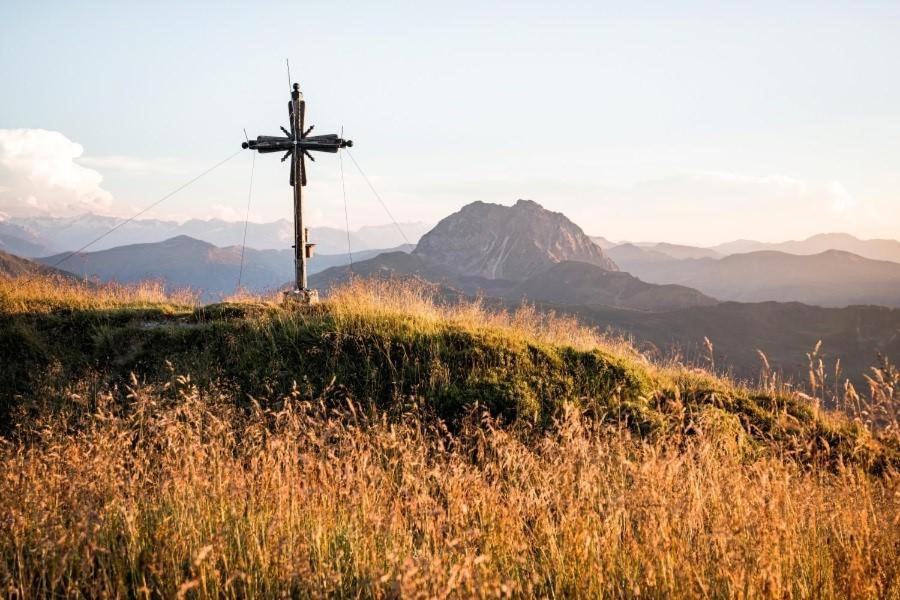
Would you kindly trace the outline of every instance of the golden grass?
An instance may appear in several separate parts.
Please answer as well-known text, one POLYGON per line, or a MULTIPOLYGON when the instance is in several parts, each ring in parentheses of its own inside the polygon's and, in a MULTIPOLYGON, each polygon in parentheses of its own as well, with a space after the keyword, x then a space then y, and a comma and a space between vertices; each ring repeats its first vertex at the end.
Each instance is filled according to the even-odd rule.
POLYGON ((490 330, 499 331, 509 337, 586 350, 597 348, 633 356, 638 354, 626 340, 600 332, 595 328, 585 326, 573 317, 536 309, 533 305, 524 304, 511 311, 499 306, 491 306, 482 298, 442 300, 439 286, 420 280, 408 279, 365 279, 355 278, 329 292, 325 304, 340 319, 358 322, 377 323, 380 318, 401 316, 410 319, 418 329, 432 330, 450 323, 462 329, 471 331, 490 330))
MULTIPOLYGON (((251 404, 224 391, 195 388, 187 379, 174 377, 169 384, 132 385, 126 402, 105 391, 94 409, 98 382, 72 383, 51 393, 68 401, 42 411, 39 397, 28 415, 17 415, 15 433, 0 441, 0 594, 15 598, 66 597, 588 597, 687 597, 900 598, 900 476, 892 470, 877 477, 851 466, 821 469, 767 453, 745 452, 746 440, 719 411, 698 412, 691 435, 674 434, 641 441, 623 428, 599 424, 568 406, 550 429, 504 428, 476 413, 455 433, 415 409, 391 419, 330 389, 327 401, 294 395, 251 404)), ((341 321, 378 328, 404 322, 422 332, 449 324, 468 330, 495 330, 507 337, 584 349, 599 348, 643 364, 654 379, 683 390, 734 386, 726 380, 680 365, 652 366, 626 343, 564 316, 543 314, 525 306, 510 314, 480 302, 442 302, 434 287, 407 282, 355 281, 335 291, 319 308, 341 321)), ((197 305, 189 296, 170 298, 160 286, 89 286, 68 281, 0 282, 0 313, 150 307, 183 312, 197 305)), ((871 375, 870 403, 850 388, 844 395, 860 407, 854 418, 871 427, 871 401, 892 407, 884 429, 896 439, 896 368, 883 363, 871 375)), ((824 395, 826 386, 813 380, 809 392, 824 395)), ((779 384, 767 376, 764 391, 779 384)))
POLYGON ((0 311, 9 314, 29 312, 44 312, 63 309, 74 310, 96 310, 114 308, 141 308, 154 307, 185 308, 198 306, 198 295, 190 290, 168 291, 162 281, 146 281, 134 284, 100 283, 53 275, 28 275, 16 278, 0 277, 0 311))
POLYGON ((228 396, 204 397, 182 379, 177 391, 136 387, 127 411, 111 403, 79 419, 35 418, 18 440, 0 445, 0 589, 16 599, 54 596, 222 597, 497 597, 779 597, 818 598, 899 597, 900 489, 896 475, 876 479, 850 468, 834 473, 800 470, 795 464, 771 458, 742 462, 730 436, 717 436, 715 428, 691 438, 642 442, 615 428, 601 428, 570 410, 549 434, 516 435, 476 418, 454 436, 413 413, 391 423, 348 401, 338 408, 288 397, 278 410, 239 411, 228 396))

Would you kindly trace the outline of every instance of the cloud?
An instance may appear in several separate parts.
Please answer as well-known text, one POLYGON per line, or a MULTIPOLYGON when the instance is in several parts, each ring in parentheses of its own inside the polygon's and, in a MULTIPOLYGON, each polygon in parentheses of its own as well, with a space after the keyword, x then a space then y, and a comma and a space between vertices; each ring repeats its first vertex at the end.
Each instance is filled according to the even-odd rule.
POLYGON ((76 161, 83 153, 83 147, 58 132, 39 129, 0 129, 0 211, 15 216, 42 214, 65 216, 89 211, 99 213, 110 212, 113 200, 112 194, 101 187, 102 175, 94 170, 80 165, 76 161))

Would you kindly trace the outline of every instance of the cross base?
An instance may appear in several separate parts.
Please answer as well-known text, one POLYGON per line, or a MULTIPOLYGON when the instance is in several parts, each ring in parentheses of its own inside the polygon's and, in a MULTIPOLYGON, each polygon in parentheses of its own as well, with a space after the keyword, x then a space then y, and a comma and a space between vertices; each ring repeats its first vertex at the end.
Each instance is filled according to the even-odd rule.
POLYGON ((319 297, 318 290, 312 289, 293 289, 284 292, 283 302, 286 304, 308 305, 317 304, 319 301, 319 297))

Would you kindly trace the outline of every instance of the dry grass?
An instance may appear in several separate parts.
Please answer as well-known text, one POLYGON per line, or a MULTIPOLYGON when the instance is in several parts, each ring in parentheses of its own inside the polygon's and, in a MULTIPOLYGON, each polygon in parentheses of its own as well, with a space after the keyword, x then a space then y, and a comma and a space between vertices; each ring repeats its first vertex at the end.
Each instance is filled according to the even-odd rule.
MULTIPOLYGON (((197 387, 173 375, 169 384, 131 385, 126 402, 101 381, 70 382, 43 405, 37 397, 10 437, 0 439, 0 594, 15 598, 66 597, 532 597, 683 597, 900 598, 900 476, 892 470, 877 477, 849 465, 826 470, 768 453, 746 452, 747 436, 720 410, 698 411, 691 431, 641 440, 621 427, 602 425, 567 406, 551 428, 501 427, 476 411, 453 433, 415 407, 391 418, 333 389, 316 399, 294 394, 252 403, 221 390, 197 387)), ((628 345, 566 317, 541 314, 526 306, 510 314, 478 302, 442 302, 435 289, 425 284, 356 281, 336 291, 320 308, 340 322, 379 331, 402 324, 423 332, 449 324, 465 329, 496 331, 507 337, 623 354, 675 389, 729 387, 732 383, 679 365, 652 366, 628 345)), ((195 304, 189 297, 169 298, 159 286, 85 286, 67 281, 20 284, 0 280, 0 313, 141 307, 184 312, 195 304)), ((871 418, 874 403, 896 405, 897 369, 885 363, 872 373, 868 400, 856 393, 857 419, 864 427, 878 427, 897 441, 896 416, 871 418)), ((816 405, 826 388, 816 367, 808 401, 816 405)), ((781 385, 766 373, 764 392, 781 385)), ((287 314, 266 304, 267 317, 287 314)))
POLYGON ((252 597, 295 596, 434 597, 543 596, 566 597, 899 597, 900 489, 895 475, 877 480, 850 468, 837 473, 807 472, 775 459, 742 462, 731 437, 717 434, 714 426, 701 436, 644 443, 615 428, 599 428, 571 410, 548 435, 516 435, 475 419, 456 436, 412 413, 391 423, 349 402, 336 409, 291 396, 276 410, 238 411, 228 396, 203 397, 183 380, 168 390, 136 388, 128 408, 109 406, 79 418, 37 417, 17 441, 0 446, 0 586, 11 597, 84 596, 200 596, 252 597))
POLYGON ((601 349, 609 352, 644 360, 627 340, 602 332, 596 328, 586 326, 574 317, 549 311, 541 311, 529 304, 522 304, 513 312, 500 306, 492 306, 482 298, 470 299, 442 299, 439 286, 420 280, 408 279, 354 279, 330 291, 325 304, 340 319, 346 321, 376 323, 381 319, 401 316, 410 320, 417 329, 429 331, 451 324, 468 331, 494 330, 507 337, 532 342, 538 342, 561 346, 570 346, 579 350, 601 349))
POLYGON ((48 275, 30 275, 17 278, 0 277, 0 311, 9 314, 29 312, 43 312, 62 309, 76 310, 120 308, 172 307, 183 308, 198 306, 198 295, 190 290, 175 291, 167 290, 162 281, 147 281, 135 284, 101 283, 78 280, 68 277, 48 275))

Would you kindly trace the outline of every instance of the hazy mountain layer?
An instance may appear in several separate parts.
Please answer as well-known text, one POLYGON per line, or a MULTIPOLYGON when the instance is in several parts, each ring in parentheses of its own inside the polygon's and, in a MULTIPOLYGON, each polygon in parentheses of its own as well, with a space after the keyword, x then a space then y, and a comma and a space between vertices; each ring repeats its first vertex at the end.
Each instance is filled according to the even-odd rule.
POLYGON ((52 249, 45 244, 41 237, 28 229, 7 221, 0 220, 0 250, 23 257, 30 257, 46 255, 52 252, 52 249))
POLYGON ((817 234, 804 240, 775 243, 766 243, 750 240, 740 240, 716 246, 712 249, 724 255, 739 253, 745 253, 766 250, 805 255, 822 253, 828 250, 841 250, 874 260, 885 260, 900 263, 900 241, 891 239, 877 239, 863 240, 848 234, 841 233, 817 234))
POLYGON ((677 260, 651 249, 622 244, 607 251, 623 269, 646 281, 661 284, 678 284, 691 287, 722 300, 753 302, 772 300, 779 301, 795 301, 822 306, 837 307, 859 304, 871 304, 900 307, 900 264, 887 261, 876 261, 843 251, 831 250, 813 255, 798 255, 781 252, 765 251, 731 255, 718 260, 708 258, 677 260))
MULTIPOLYGON (((123 220, 116 218, 88 214, 70 218, 53 218, 47 217, 15 218, 0 223, 0 248, 23 256, 46 256, 55 252, 71 251, 81 247, 107 232, 123 220)), ((234 222, 217 219, 203 220, 193 219, 183 223, 152 219, 138 219, 124 225, 90 247, 90 251, 104 250, 128 244, 161 242, 182 235, 188 236, 221 247, 242 245, 244 237, 244 222, 234 222)), ((350 244, 353 251, 360 251, 398 247, 406 243, 405 238, 414 244, 430 227, 423 223, 402 223, 400 231, 395 224, 363 227, 350 232, 350 244)), ((247 223, 246 246, 259 249, 289 249, 293 243, 293 224, 283 218, 272 223, 247 223)), ((311 227, 310 239, 317 244, 317 251, 322 254, 342 254, 347 252, 348 245, 347 232, 342 229, 326 227, 311 227)))
POLYGON ((717 300, 689 287, 677 285, 657 285, 644 282, 628 273, 609 271, 587 263, 567 261, 553 266, 504 292, 502 297, 510 299, 521 299, 568 304, 613 306, 643 311, 663 311, 695 306, 709 306, 717 304, 717 300))

